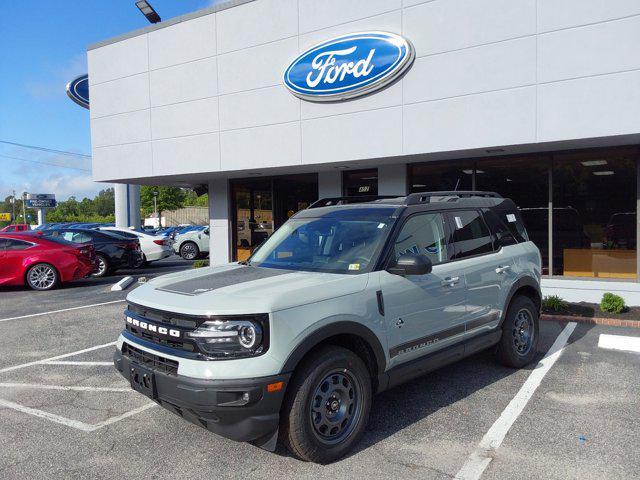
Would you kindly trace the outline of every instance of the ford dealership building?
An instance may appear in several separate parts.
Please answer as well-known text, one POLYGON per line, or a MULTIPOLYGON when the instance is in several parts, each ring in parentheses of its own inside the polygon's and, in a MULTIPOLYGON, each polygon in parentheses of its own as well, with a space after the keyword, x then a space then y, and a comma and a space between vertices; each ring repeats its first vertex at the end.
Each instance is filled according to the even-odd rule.
POLYGON ((605 290, 621 294, 632 304, 640 305, 637 210, 640 146, 640 2, 631 0, 284 0, 235 0, 92 45, 88 50, 94 180, 106 182, 208 187, 210 201, 211 257, 215 263, 243 259, 291 215, 321 197, 400 194, 432 190, 490 190, 512 198, 520 208, 530 234, 543 253, 544 290, 571 300, 598 301, 605 290))

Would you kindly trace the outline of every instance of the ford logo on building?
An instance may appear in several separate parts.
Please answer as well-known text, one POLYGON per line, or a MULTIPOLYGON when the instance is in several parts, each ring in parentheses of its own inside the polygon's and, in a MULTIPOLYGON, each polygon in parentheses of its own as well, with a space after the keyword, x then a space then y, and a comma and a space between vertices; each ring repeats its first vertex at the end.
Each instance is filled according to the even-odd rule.
POLYGON ((404 72, 412 64, 415 54, 411 43, 400 35, 383 32, 359 32, 335 38, 312 47, 300 55, 289 65, 284 74, 284 83, 293 94, 306 100, 317 101, 331 101, 342 100, 370 93, 387 85, 404 72))
POLYGON ((89 90, 88 75, 85 74, 76 78, 67 84, 66 88, 66 92, 70 99, 79 105, 85 108, 89 109, 89 90))

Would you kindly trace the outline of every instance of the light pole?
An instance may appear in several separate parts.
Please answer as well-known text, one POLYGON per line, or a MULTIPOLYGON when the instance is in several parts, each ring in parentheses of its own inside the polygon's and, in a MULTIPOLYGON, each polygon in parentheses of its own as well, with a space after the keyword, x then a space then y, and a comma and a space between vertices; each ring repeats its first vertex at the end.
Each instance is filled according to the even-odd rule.
POLYGON ((154 213, 157 223, 156 228, 160 228, 161 227, 160 222, 160 220, 158 216, 157 203, 157 201, 158 191, 156 190, 153 191, 154 205, 154 213))

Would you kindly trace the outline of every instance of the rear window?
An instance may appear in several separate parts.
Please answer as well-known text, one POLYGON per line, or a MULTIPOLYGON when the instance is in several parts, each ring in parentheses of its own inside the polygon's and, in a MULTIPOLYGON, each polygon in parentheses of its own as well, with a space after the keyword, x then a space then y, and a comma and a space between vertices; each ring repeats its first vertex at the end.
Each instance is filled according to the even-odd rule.
POLYGON ((45 238, 49 241, 62 245, 68 246, 72 245, 70 246, 76 245, 72 242, 68 241, 63 238, 59 236, 49 235, 48 234, 45 238))
POLYGON ((496 213, 489 209, 483 210, 484 217, 496 241, 495 248, 497 251, 502 246, 517 244, 518 242, 507 225, 508 222, 507 215, 502 216, 502 218, 496 213))

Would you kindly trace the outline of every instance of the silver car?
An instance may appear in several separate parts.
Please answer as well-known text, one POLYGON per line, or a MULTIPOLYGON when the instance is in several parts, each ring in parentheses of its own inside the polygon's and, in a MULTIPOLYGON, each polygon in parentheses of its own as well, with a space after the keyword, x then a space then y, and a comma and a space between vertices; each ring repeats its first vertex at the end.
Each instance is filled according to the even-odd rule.
POLYGON ((220 435, 239 441, 250 441, 272 451, 279 440, 298 458, 324 464, 346 455, 362 437, 371 408, 373 395, 477 352, 492 348, 501 364, 520 369, 535 359, 539 330, 541 258, 537 247, 530 241, 514 202, 489 192, 428 192, 393 198, 354 199, 348 198, 323 199, 293 216, 245 261, 158 277, 130 292, 123 331, 117 342, 114 363, 133 388, 159 402, 162 406, 220 435))

